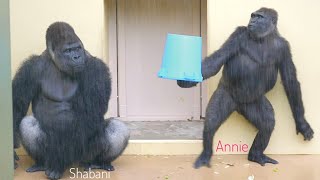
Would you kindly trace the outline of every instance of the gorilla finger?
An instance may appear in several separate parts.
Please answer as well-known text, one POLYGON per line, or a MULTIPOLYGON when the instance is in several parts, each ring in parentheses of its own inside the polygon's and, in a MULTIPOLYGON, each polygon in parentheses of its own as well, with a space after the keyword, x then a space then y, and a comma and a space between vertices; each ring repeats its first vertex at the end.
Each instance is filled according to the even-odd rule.
POLYGON ((47 170, 45 173, 48 177, 48 179, 55 180, 60 179, 62 175, 61 173, 54 171, 47 170))
POLYGON ((108 171, 114 171, 115 170, 113 166, 111 165, 106 165, 103 169, 107 170, 108 171))
POLYGON ((306 134, 304 138, 305 141, 310 141, 313 137, 313 132, 310 132, 306 134))
POLYGON ((271 158, 267 157, 266 156, 265 162, 268 163, 274 164, 278 164, 278 161, 275 160, 271 158))
POLYGON ((185 80, 178 80, 177 83, 179 87, 184 88, 189 88, 197 85, 197 82, 183 81, 185 80))
POLYGON ((301 133, 304 137, 305 142, 306 140, 310 141, 313 137, 314 133, 312 129, 310 128, 308 129, 302 133, 301 133))
POLYGON ((182 88, 185 88, 186 84, 186 82, 181 80, 178 80, 177 83, 178 86, 182 88))

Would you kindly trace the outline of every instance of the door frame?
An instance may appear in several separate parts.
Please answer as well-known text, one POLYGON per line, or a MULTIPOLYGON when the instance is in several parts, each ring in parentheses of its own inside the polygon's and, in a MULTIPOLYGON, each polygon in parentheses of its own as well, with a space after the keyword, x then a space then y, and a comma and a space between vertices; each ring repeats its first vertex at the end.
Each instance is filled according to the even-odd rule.
MULTIPOLYGON (((106 0, 105 5, 107 25, 108 47, 108 59, 110 71, 113 74, 112 79, 112 92, 111 97, 109 103, 109 115, 112 116, 119 117, 121 108, 119 105, 119 76, 118 52, 119 46, 118 41, 120 37, 118 35, 118 31, 119 27, 118 20, 117 0, 106 0)), ((200 31, 202 39, 202 45, 203 49, 202 53, 203 58, 207 56, 207 0, 200 0, 201 5, 200 6, 200 31)), ((205 111, 208 101, 208 84, 206 80, 200 84, 200 112, 201 118, 205 117, 205 111)))

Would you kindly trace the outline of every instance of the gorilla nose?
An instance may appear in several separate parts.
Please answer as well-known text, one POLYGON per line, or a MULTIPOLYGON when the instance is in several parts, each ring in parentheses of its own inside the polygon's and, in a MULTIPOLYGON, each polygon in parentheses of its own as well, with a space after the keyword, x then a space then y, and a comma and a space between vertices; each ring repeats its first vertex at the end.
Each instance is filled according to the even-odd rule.
POLYGON ((73 58, 74 60, 78 60, 81 56, 74 56, 73 58))

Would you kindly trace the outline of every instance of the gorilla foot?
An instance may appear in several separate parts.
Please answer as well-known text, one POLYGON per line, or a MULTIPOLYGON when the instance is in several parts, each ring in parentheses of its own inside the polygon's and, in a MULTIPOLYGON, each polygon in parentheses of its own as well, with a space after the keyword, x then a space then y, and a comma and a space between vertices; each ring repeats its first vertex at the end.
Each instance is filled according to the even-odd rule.
POLYGON ((211 157, 211 155, 205 155, 203 152, 197 159, 195 163, 194 164, 194 168, 197 169, 201 167, 202 166, 204 166, 211 167, 210 163, 211 157))
POLYGON ((255 155, 249 154, 248 159, 250 161, 258 163, 262 166, 263 166, 267 163, 275 164, 279 164, 277 163, 279 162, 263 154, 259 155, 255 155))
POLYGON ((29 167, 26 171, 26 172, 31 173, 31 172, 44 171, 46 170, 44 166, 36 164, 32 165, 34 166, 29 167))
POLYGON ((63 174, 63 173, 58 171, 52 170, 46 170, 45 173, 47 175, 48 179, 52 180, 56 180, 61 178, 63 174))
POLYGON ((97 164, 89 164, 85 165, 84 169, 85 171, 89 171, 89 169, 101 169, 109 171, 113 171, 115 170, 113 166, 112 167, 111 163, 103 163, 99 165, 97 164))

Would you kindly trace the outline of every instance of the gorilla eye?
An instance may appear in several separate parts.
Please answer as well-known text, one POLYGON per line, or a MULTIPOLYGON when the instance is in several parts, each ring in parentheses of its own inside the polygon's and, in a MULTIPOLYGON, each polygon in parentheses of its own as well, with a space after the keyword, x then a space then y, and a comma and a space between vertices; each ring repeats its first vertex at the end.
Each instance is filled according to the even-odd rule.
POLYGON ((260 14, 256 14, 252 13, 251 16, 251 18, 263 18, 264 16, 260 14))
POLYGON ((258 18, 263 18, 263 16, 261 15, 257 15, 258 18))
POLYGON ((70 48, 66 48, 68 49, 64 50, 65 53, 69 53, 73 50, 70 48))

